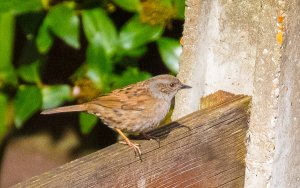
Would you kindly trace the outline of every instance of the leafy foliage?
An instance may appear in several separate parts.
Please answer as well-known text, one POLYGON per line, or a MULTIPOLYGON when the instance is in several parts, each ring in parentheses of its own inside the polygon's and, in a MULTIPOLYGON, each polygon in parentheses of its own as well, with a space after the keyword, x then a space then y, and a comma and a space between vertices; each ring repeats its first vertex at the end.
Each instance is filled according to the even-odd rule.
POLYGON ((3 13, 10 12, 16 14, 20 14, 32 11, 37 11, 41 9, 42 7, 42 2, 39 0, 25 0, 27 1, 19 0, 4 0, 0 1, 0 14, 3 13))
POLYGON ((159 51, 164 62, 167 67, 174 73, 178 72, 179 68, 179 64, 173 62, 178 62, 179 57, 182 51, 182 48, 178 41, 174 39, 170 38, 162 37, 157 41, 158 45, 159 51))
POLYGON ((4 85, 6 83, 14 85, 18 84, 17 83, 17 79, 16 74, 14 70, 14 68, 12 64, 12 51, 13 47, 12 45, 13 41, 14 25, 15 24, 14 17, 10 12, 6 13, 0 14, 0 26, 1 24, 0 31, 0 87, 4 85))
POLYGON ((28 119, 38 110, 39 110, 42 104, 42 96, 41 92, 38 87, 32 86, 20 86, 20 87, 15 98, 14 108, 15 110, 15 117, 14 121, 17 128, 20 128, 23 123, 28 119))
POLYGON ((50 86, 46 86, 42 88, 42 108, 44 109, 53 108, 58 106, 62 104, 66 101, 70 100, 72 98, 71 93, 71 89, 69 85, 54 85, 50 86))
POLYGON ((41 82, 40 76, 39 73, 39 68, 38 70, 39 63, 37 62, 33 62, 35 63, 21 65, 19 69, 18 70, 19 77, 25 81, 26 82, 32 83, 36 83, 37 84, 41 82))
POLYGON ((95 8, 97 9, 87 10, 84 11, 82 16, 84 29, 86 37, 89 41, 89 43, 95 43, 103 45, 103 47, 107 54, 111 54, 116 51, 117 36, 117 32, 112 20, 108 17, 107 13, 102 9, 100 8, 95 8))
MULTIPOLYGON (((9 122, 13 122, 18 129, 33 115, 42 109, 52 108, 62 105, 66 102, 81 98, 96 93, 103 94, 117 88, 149 78, 152 74, 138 69, 138 63, 142 56, 148 51, 149 43, 156 42, 162 60, 166 67, 173 73, 178 72, 178 61, 181 50, 179 39, 164 37, 165 32, 173 19, 183 19, 184 13, 184 0, 148 0, 144 1, 138 0, 84 1, 80 2, 75 0, 65 1, 37 0, 2 0, 0 4, 0 123, 0 139, 6 133, 9 122), (61 41, 70 47, 78 50, 86 47, 86 59, 70 79, 74 84, 64 83, 49 85, 43 83, 43 72, 47 64, 52 62, 48 60, 50 52, 57 41, 61 41), (15 27, 16 23, 20 25, 25 37, 24 47, 20 53, 16 55, 13 50, 15 27), (124 11, 131 16, 125 23, 120 24, 113 15, 113 11, 124 11), (164 15, 162 20, 160 14, 164 15), (9 112, 9 108, 14 109, 9 112), (159 20, 158 22, 152 20, 159 20)), ((97 118, 86 114, 80 114, 79 119, 82 133, 88 133, 97 122, 97 118)))
POLYGON ((113 0, 113 2, 122 8, 127 11, 133 12, 137 12, 141 10, 141 4, 139 0, 113 0))
POLYGON ((98 120, 99 119, 95 116, 90 114, 84 113, 80 113, 79 120, 81 127, 81 132, 84 134, 86 134, 90 132, 97 122, 98 120))
POLYGON ((123 28, 121 29, 120 36, 120 41, 121 47, 125 50, 130 50, 144 45, 149 42, 157 40, 161 35, 163 31, 163 26, 161 25, 153 26, 143 23, 140 22, 138 17, 136 16, 135 16, 127 22, 123 28))
POLYGON ((8 128, 7 125, 7 105, 8 107, 7 103, 7 99, 6 95, 5 95, 1 93, 0 94, 0 138, 4 138, 3 137, 6 133, 8 128))

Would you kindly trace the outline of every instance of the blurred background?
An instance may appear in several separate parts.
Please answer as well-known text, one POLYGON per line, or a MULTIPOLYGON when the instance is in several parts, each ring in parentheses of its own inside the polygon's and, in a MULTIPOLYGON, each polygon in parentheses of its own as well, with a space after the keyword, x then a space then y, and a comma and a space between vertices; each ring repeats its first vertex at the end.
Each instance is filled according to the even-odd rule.
POLYGON ((7 187, 75 159, 117 142, 117 135, 94 117, 83 113, 73 113, 44 116, 40 115, 41 110, 59 106, 85 102, 110 91, 148 78, 155 75, 167 73, 176 75, 179 67, 178 63, 181 50, 180 39, 182 34, 185 3, 184 0, 0 0, 0 146, 1 166, 0 187, 7 187))

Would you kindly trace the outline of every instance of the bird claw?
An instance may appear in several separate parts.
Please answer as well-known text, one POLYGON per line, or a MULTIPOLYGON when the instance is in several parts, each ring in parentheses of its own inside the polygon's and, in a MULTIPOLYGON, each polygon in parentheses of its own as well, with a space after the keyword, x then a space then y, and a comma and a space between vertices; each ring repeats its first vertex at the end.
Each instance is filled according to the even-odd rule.
POLYGON ((134 149, 135 155, 137 158, 138 156, 141 162, 142 160, 142 153, 140 149, 140 146, 142 145, 135 143, 131 142, 119 141, 119 143, 130 146, 131 147, 134 149))
MULTIPOLYGON (((121 144, 132 146, 131 145, 124 141, 119 141, 120 145, 121 144)), ((138 146, 142 146, 140 144, 130 142, 130 143, 138 146)))

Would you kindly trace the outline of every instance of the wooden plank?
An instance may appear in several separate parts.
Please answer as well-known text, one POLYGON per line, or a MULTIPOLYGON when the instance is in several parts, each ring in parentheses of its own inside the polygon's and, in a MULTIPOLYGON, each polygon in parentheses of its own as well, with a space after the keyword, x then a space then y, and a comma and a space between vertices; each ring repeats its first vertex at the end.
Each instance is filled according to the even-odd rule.
POLYGON ((58 168, 15 185, 14 187, 32 187, 36 188, 43 187, 130 187, 153 187, 157 188, 180 187, 243 187, 245 169, 244 160, 246 152, 245 145, 245 139, 247 127, 248 115, 248 108, 251 97, 237 96, 231 100, 220 105, 205 109, 191 114, 179 120, 159 129, 152 131, 151 134, 161 138, 160 148, 155 140, 142 140, 137 142, 141 144, 143 153, 143 162, 134 156, 133 150, 124 145, 116 144, 84 157, 73 161, 58 168), (190 130, 180 125, 191 127, 190 130))

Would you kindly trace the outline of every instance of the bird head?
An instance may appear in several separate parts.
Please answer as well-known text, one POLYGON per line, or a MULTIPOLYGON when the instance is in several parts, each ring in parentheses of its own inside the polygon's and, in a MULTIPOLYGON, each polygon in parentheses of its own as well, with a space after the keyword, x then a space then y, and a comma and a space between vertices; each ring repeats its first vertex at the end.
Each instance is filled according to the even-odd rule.
POLYGON ((171 75, 158 75, 160 76, 156 76, 148 80, 147 81, 150 87, 150 90, 154 97, 155 97, 167 100, 171 100, 179 90, 191 88, 191 87, 182 83, 181 83, 179 79, 171 75))

